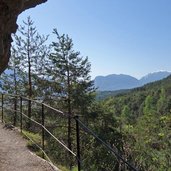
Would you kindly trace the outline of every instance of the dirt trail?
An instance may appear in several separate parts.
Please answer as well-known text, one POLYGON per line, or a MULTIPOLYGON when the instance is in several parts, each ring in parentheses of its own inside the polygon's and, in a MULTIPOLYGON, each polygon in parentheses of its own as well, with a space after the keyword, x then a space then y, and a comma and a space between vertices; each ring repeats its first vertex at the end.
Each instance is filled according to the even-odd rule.
POLYGON ((50 164, 44 160, 34 154, 30 152, 26 146, 26 140, 15 130, 6 129, 2 123, 0 123, 0 171, 54 171, 54 170, 50 164))

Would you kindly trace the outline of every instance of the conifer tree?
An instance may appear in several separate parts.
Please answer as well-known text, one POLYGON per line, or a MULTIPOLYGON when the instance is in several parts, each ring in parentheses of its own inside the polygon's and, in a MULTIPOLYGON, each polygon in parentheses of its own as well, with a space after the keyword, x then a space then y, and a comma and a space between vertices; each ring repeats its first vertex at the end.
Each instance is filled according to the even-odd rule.
POLYGON ((33 89, 34 84, 33 79, 34 79, 34 75, 42 75, 44 70, 44 62, 45 58, 47 55, 47 48, 46 44, 45 44, 48 38, 48 36, 40 35, 37 30, 35 26, 34 27, 34 22, 32 21, 30 17, 28 17, 26 21, 23 21, 23 25, 20 26, 18 30, 18 34, 16 34, 14 35, 15 47, 18 52, 19 52, 18 55, 19 55, 21 64, 20 67, 24 72, 28 74, 27 81, 28 82, 27 91, 29 98, 31 98, 34 94, 35 93, 33 89))
POLYGON ((71 140, 71 117, 75 114, 85 114, 87 108, 91 102, 93 98, 92 93, 94 91, 93 82, 91 81, 90 72, 91 66, 89 62, 87 57, 85 58, 81 57, 80 52, 74 51, 73 46, 73 42, 71 38, 67 35, 64 34, 60 36, 56 28, 53 32, 54 33, 57 39, 57 41, 52 43, 53 52, 51 54, 49 58, 49 62, 47 70, 51 76, 51 78, 57 85, 58 83, 58 89, 56 90, 58 95, 60 94, 60 99, 64 102, 62 106, 62 109, 66 108, 65 109, 68 114, 68 145, 69 149, 72 149, 71 140))
MULTIPOLYGON (((23 25, 19 27, 18 32, 18 34, 15 34, 14 37, 15 47, 19 57, 20 63, 20 68, 26 75, 27 73, 27 77, 25 77, 24 84, 27 84, 26 89, 26 93, 30 99, 36 96, 37 91, 33 91, 38 89, 38 85, 36 85, 37 76, 42 77, 43 77, 44 72, 44 67, 45 59, 47 55, 48 51, 46 44, 45 44, 48 38, 48 36, 41 36, 36 29, 33 22, 29 16, 26 21, 23 21, 23 25)), ((28 116, 31 117, 31 101, 29 101, 28 106, 28 116)))

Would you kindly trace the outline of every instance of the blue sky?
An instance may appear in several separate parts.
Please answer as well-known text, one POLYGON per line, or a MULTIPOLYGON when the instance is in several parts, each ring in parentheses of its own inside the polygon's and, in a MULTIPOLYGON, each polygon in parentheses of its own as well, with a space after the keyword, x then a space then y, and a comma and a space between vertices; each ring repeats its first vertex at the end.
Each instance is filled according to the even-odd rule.
POLYGON ((92 78, 98 75, 118 74, 122 73, 131 75, 139 78, 147 73, 162 70, 166 70, 171 71, 171 0, 84 0, 48 0, 48 2, 35 8, 26 11, 21 14, 18 19, 19 26, 29 15, 32 18, 40 34, 50 34, 50 40, 48 41, 54 40, 52 32, 53 28, 57 28, 60 34, 66 33, 73 39, 74 45, 74 49, 80 51, 83 56, 88 56, 92 66, 91 72, 92 78))

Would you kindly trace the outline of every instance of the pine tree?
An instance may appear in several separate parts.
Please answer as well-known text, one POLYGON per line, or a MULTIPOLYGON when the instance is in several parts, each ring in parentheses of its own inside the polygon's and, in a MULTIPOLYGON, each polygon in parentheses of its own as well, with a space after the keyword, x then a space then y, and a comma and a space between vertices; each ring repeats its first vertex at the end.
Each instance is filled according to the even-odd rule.
MULTIPOLYGON (((27 21, 23 21, 23 25, 19 27, 18 32, 18 34, 15 34, 14 37, 15 48, 18 53, 19 58, 20 62, 20 68, 26 75, 27 73, 27 77, 25 77, 25 81, 23 78, 23 84, 27 84, 26 89, 26 93, 30 99, 38 95, 37 91, 39 86, 36 81, 37 81, 38 77, 43 79, 44 71, 45 59, 47 55, 48 51, 46 44, 45 44, 48 38, 48 36, 41 36, 37 31, 33 21, 28 16, 27 21)), ((28 104, 28 116, 30 119, 31 115, 31 101, 29 101, 28 104)))
POLYGON ((65 108, 67 113, 68 113, 68 145, 69 149, 72 149, 71 136, 71 117, 73 117, 75 113, 76 114, 84 114, 85 116, 86 109, 89 105, 91 102, 93 98, 92 93, 94 90, 93 86, 93 82, 91 81, 90 72, 91 66, 89 62, 87 57, 85 58, 81 57, 80 52, 74 51, 73 48, 73 42, 71 38, 67 35, 64 34, 60 36, 56 28, 53 32, 54 33, 57 39, 57 41, 52 43, 53 51, 50 56, 49 58, 49 62, 47 70, 50 74, 50 78, 58 85, 57 87, 56 94, 60 95, 60 100, 64 102, 62 106, 62 110, 63 109, 65 108))
POLYGON ((29 98, 33 98, 32 97, 35 93, 33 88, 34 86, 34 77, 35 75, 39 75, 42 76, 44 69, 44 65, 45 61, 44 61, 46 57, 48 52, 46 44, 45 44, 48 38, 48 36, 40 35, 36 29, 33 22, 29 16, 27 19, 27 21, 23 21, 23 25, 20 26, 18 30, 18 34, 15 34, 14 37, 14 41, 16 50, 19 52, 20 60, 21 64, 20 67, 24 72, 28 74, 27 79, 28 84, 27 89, 27 91, 29 98))

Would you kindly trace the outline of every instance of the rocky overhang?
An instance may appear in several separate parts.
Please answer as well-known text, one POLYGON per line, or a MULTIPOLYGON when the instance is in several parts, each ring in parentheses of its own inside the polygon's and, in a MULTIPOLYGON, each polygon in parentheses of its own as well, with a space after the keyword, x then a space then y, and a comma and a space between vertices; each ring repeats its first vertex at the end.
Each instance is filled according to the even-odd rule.
POLYGON ((11 34, 16 32, 17 28, 18 27, 16 23, 18 15, 24 11, 30 8, 32 8, 47 1, 48 0, 0 0, 0 74, 6 69, 10 56, 10 49, 12 40, 11 35, 11 34))

